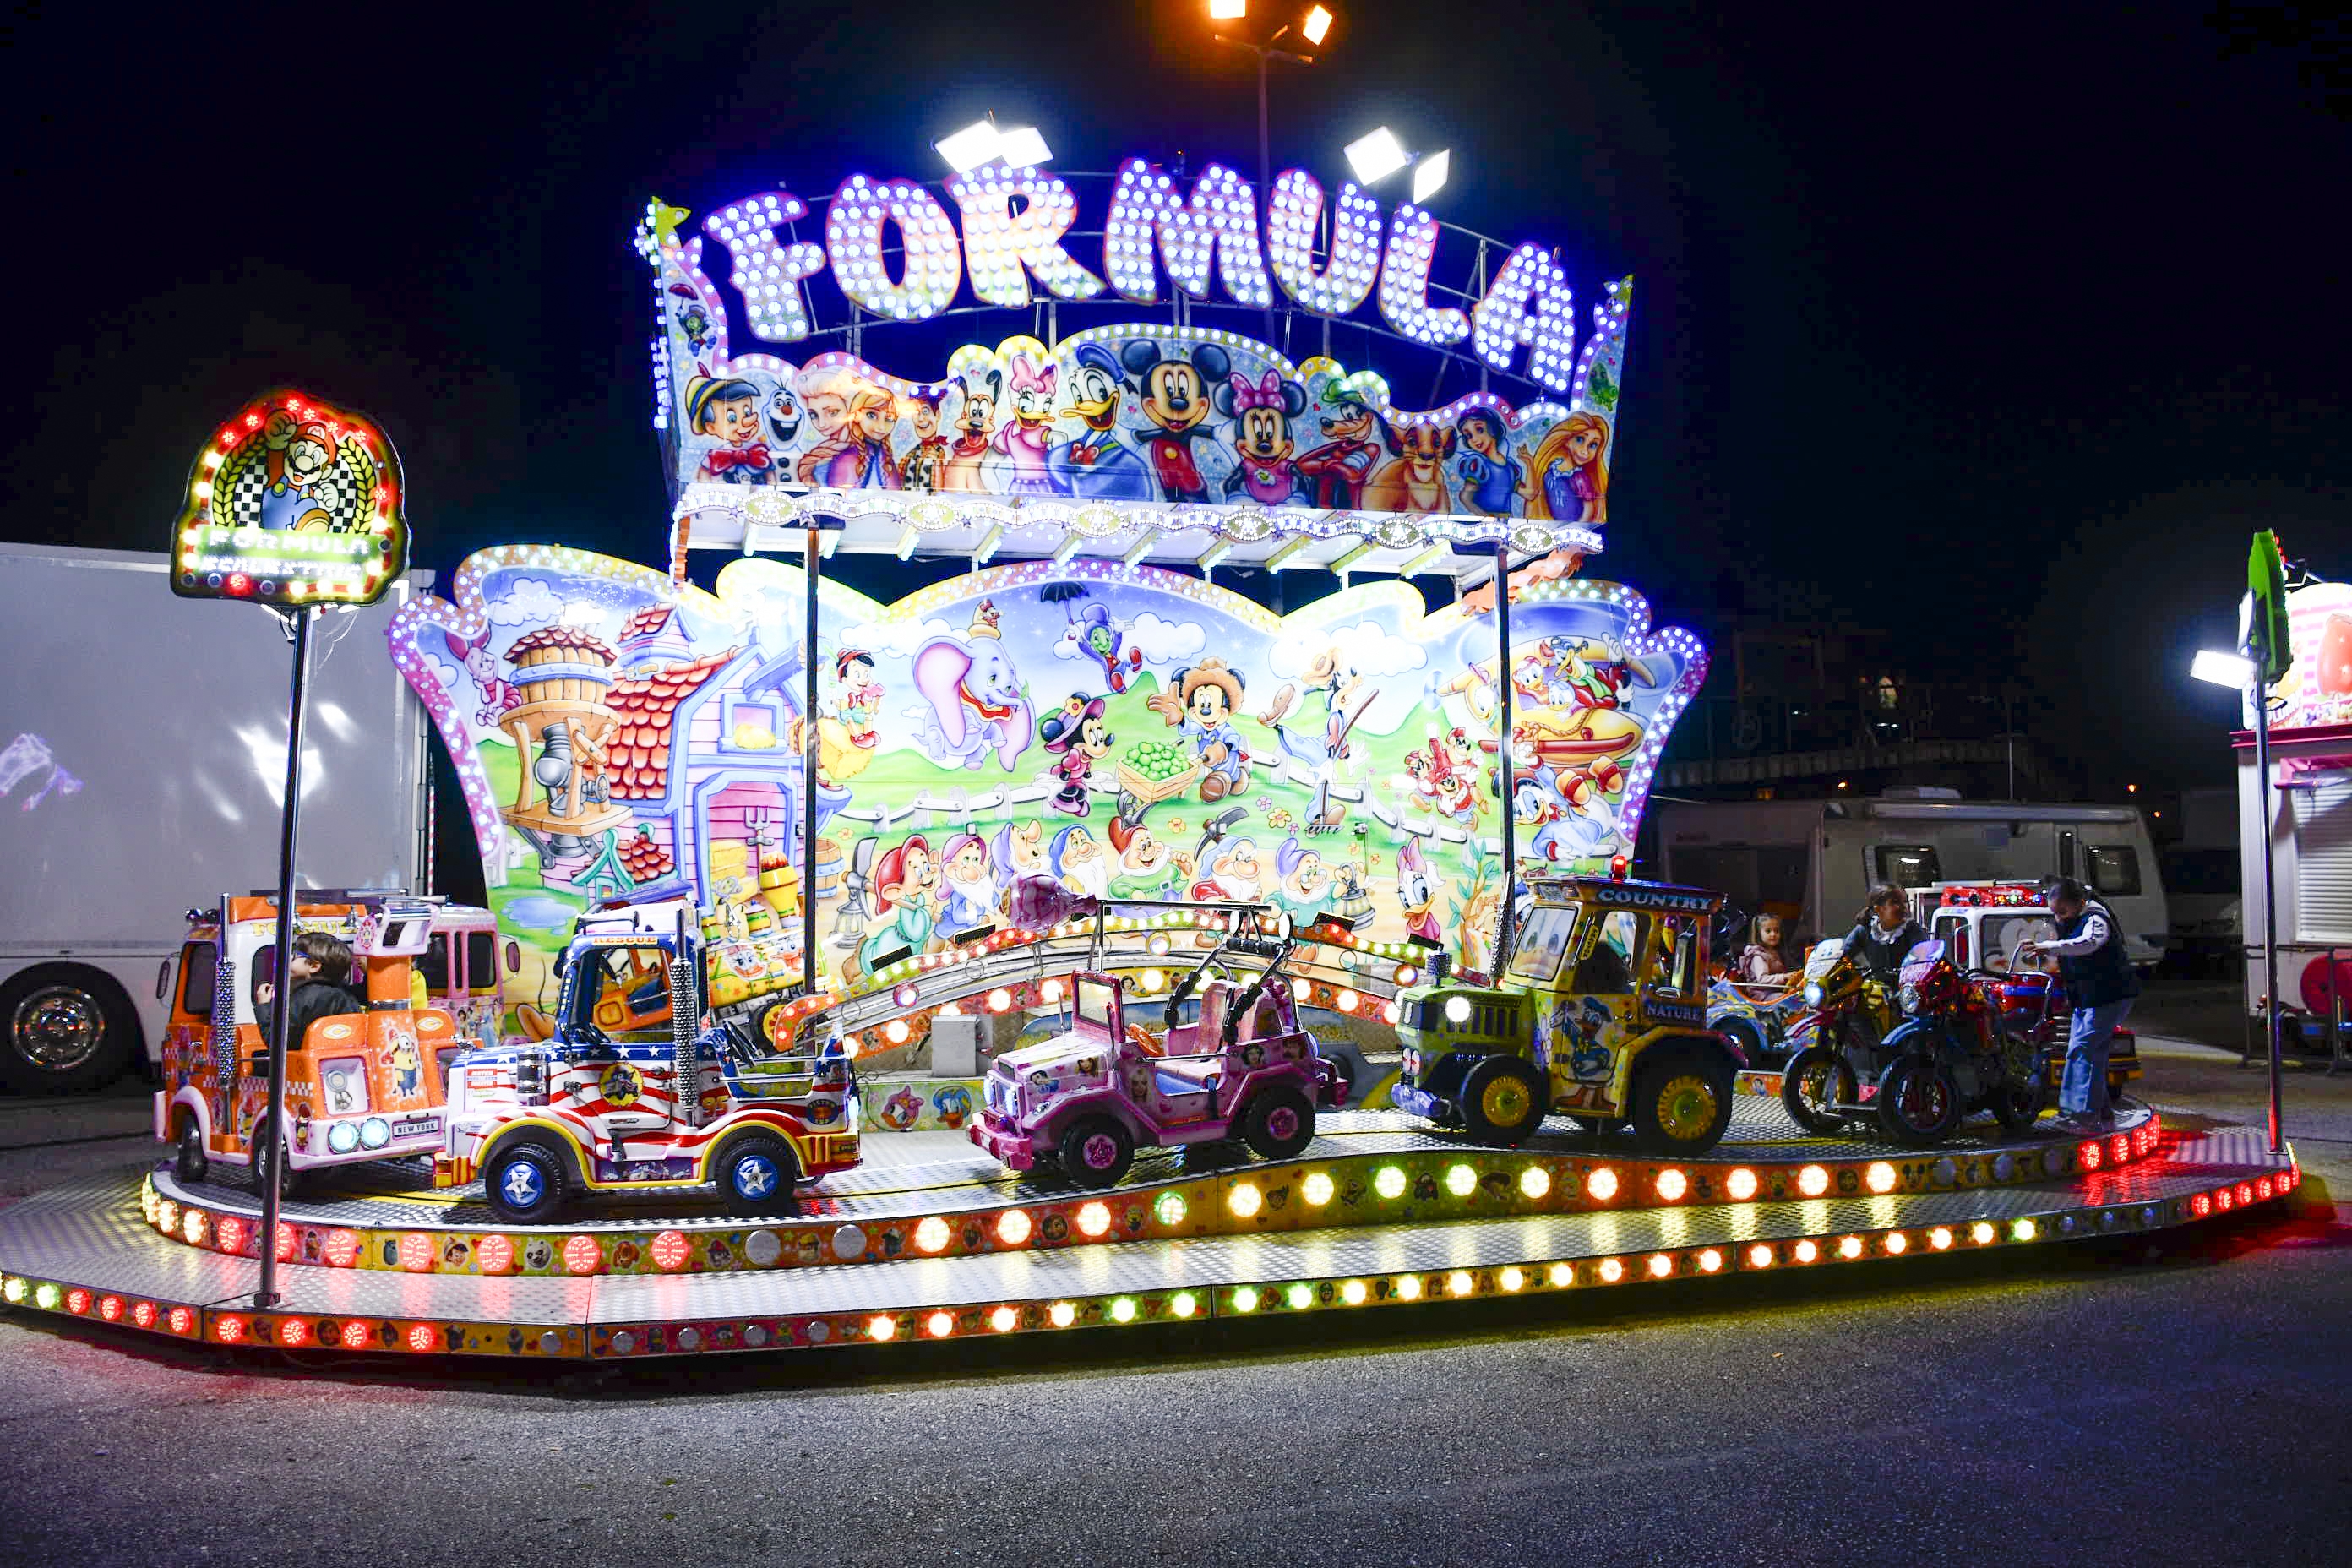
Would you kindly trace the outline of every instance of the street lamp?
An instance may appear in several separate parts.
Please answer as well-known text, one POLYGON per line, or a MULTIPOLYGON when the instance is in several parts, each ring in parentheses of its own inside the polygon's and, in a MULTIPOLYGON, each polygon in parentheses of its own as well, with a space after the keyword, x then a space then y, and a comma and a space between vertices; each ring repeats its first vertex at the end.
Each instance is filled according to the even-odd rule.
POLYGON ((1050 160, 1051 151, 1035 127, 998 128, 991 116, 938 141, 934 146, 957 174, 965 174, 995 162, 1017 168, 1040 165, 1050 160))
POLYGON ((1414 168, 1411 199, 1416 205, 1425 202, 1445 184, 1450 173, 1450 149, 1425 155, 1409 153, 1390 129, 1381 125, 1347 146, 1344 153, 1359 182, 1370 187, 1408 165, 1414 168))
MULTIPOLYGON (((1259 179, 1259 200, 1272 204, 1267 79, 1270 62, 1279 59, 1307 66, 1315 63, 1315 56, 1276 47, 1293 28, 1286 22, 1263 43, 1239 37, 1221 29, 1213 35, 1219 43, 1254 54, 1257 67, 1259 179)), ((1298 34, 1307 47, 1320 47, 1336 20, 1333 13, 1318 3, 1307 13, 1298 25, 1298 34)), ((1240 21, 1246 16, 1248 0, 1208 0, 1208 16, 1213 22, 1225 23, 1240 21)), ((1275 334, 1274 312, 1270 306, 1265 313, 1265 331, 1270 344, 1275 334)))

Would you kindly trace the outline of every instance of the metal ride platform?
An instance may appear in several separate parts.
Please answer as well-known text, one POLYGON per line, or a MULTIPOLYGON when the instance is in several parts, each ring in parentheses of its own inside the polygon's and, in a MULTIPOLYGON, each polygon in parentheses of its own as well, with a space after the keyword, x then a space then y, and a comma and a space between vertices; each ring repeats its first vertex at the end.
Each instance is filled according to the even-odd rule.
POLYGON ((1326 1119, 1327 1131, 1299 1160, 1189 1168, 1175 1156, 1140 1163, 1127 1184, 1097 1193, 1014 1178, 976 1154, 938 1157, 940 1138, 875 1136, 876 1158, 814 1197, 803 1217, 762 1223, 708 1214, 660 1218, 642 1204, 560 1227, 497 1227, 468 1195, 429 1194, 394 1179, 289 1205, 278 1237, 282 1306, 257 1312, 256 1199, 239 1187, 110 1177, 68 1184, 0 1212, 0 1299, 17 1308, 89 1318, 190 1341, 324 1349, 601 1359, 968 1337, 1528 1293, 1995 1247, 2175 1227, 2286 1195, 2301 1179, 2292 1154, 2272 1155, 2255 1133, 2170 1134, 2143 1110, 2100 1141, 2043 1134, 1913 1152, 1801 1137, 1769 1107, 1749 1103, 1727 1142, 1702 1162, 1638 1158, 1620 1137, 1548 1133, 1518 1151, 1486 1149, 1366 1112, 1326 1119))

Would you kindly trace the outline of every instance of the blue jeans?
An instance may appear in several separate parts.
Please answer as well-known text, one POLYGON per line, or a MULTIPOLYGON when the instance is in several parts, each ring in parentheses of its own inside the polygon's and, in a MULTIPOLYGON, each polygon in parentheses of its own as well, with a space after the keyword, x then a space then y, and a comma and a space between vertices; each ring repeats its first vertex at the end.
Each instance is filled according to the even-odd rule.
POLYGON ((2077 1006, 2073 1014, 2059 1096, 2061 1112, 2105 1120, 2112 1114, 2108 1095, 2107 1069, 2114 1032, 2129 1012, 2133 999, 2126 999, 2097 1006, 2077 1006))

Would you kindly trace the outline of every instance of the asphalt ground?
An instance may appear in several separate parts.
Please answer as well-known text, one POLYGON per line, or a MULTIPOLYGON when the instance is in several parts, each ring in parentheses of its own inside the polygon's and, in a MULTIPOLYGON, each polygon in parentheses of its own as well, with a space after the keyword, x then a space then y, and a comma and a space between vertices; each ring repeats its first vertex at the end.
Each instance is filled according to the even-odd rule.
MULTIPOLYGON (((2290 1074, 2287 1126, 2309 1174, 2297 1205, 2159 1237, 1559 1297, 1275 1321, 565 1372, 494 1363, 321 1362, 165 1343, 47 1316, 0 1315, 0 1563, 505 1563, 1124 1564, 1918 1563, 2339 1563, 2352 1531, 2352 1077, 2326 1078, 2316 1062, 2290 1074)), ((2166 991, 2141 1005, 2147 1097, 2185 1124, 2263 1123, 2266 1077, 2236 1066, 2236 1035, 2209 1026, 2210 998, 2166 991)), ((145 1099, 121 1092, 68 1102, 0 1101, 0 1203, 86 1170, 135 1169, 151 1158, 145 1099)))

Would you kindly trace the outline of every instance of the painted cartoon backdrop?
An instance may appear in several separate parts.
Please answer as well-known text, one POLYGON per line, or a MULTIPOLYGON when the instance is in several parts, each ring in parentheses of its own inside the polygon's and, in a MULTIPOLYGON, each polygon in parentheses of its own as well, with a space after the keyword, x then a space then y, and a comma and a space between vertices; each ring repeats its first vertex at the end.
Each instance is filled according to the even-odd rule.
MULTIPOLYGON (((759 926, 795 931, 801 897, 818 900, 823 972, 835 982, 1000 924, 1015 879, 1048 874, 1087 894, 1267 900, 1387 939, 1416 936, 1482 965, 1501 897, 1495 620, 1461 604, 1425 615, 1418 592, 1392 581, 1360 585, 1284 617, 1192 577, 1097 559, 1014 564, 956 578, 891 605, 822 582, 818 710, 803 713, 803 579, 797 567, 753 558, 730 563, 711 594, 607 556, 532 545, 484 551, 460 567, 451 603, 428 596, 402 612, 390 631, 395 661, 426 702, 458 765, 495 909, 543 964, 580 910, 604 900, 688 893, 759 926), (801 846, 801 739, 814 719, 820 821, 813 854, 801 846)), ((1527 584, 1513 608, 1514 811, 1521 857, 1597 871, 1631 847, 1659 748, 1705 674, 1705 651, 1687 631, 1651 628, 1647 603, 1629 587, 1571 578, 1527 584)), ((522 988, 553 990, 536 965, 522 988)))

